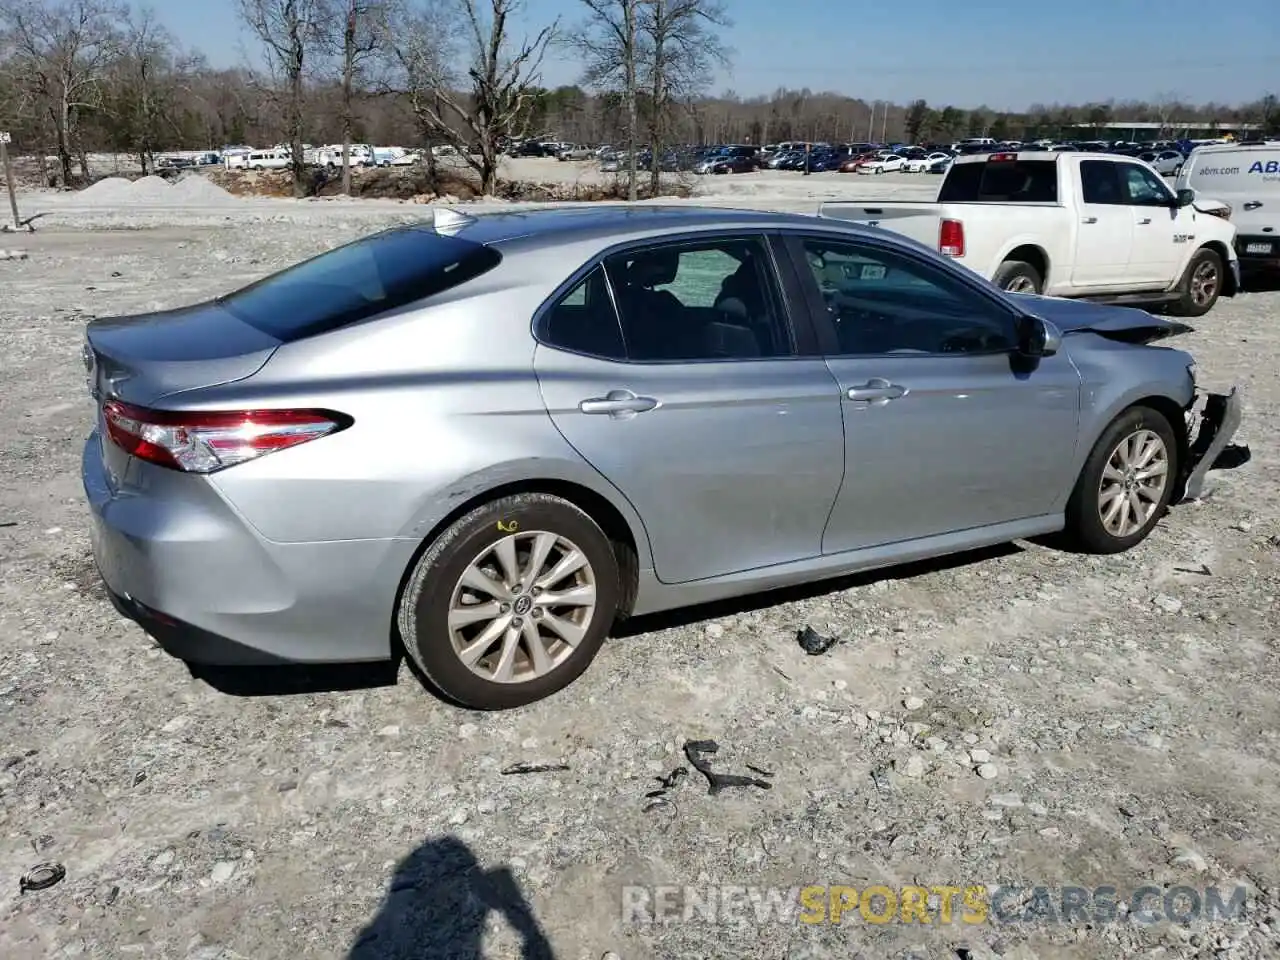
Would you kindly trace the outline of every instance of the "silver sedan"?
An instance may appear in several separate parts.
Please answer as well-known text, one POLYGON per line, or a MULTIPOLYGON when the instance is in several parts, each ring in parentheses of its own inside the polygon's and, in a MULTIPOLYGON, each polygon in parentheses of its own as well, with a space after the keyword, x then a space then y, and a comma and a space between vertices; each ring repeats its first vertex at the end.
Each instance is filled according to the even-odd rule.
POLYGON ((1007 294, 929 250, 882 231, 806 216, 704 209, 602 205, 472 217, 442 209, 433 222, 390 229, 321 255, 214 301, 154 314, 91 322, 83 352, 98 419, 82 455, 97 566, 118 607, 185 661, 215 665, 390 659, 402 645, 441 694, 474 708, 509 708, 550 695, 581 675, 618 619, 1026 537, 1054 534, 1095 553, 1123 551, 1144 540, 1170 504, 1197 493, 1240 420, 1237 394, 1208 396, 1201 411, 1191 355, 1145 344, 1188 329, 1137 310, 1007 294))

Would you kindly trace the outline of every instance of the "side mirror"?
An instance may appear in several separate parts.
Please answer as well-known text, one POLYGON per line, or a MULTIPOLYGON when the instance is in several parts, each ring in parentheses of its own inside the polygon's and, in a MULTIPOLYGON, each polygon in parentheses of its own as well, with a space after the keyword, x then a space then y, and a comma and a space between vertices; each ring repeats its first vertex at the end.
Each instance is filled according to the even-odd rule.
POLYGON ((1055 325, 1045 319, 1032 315, 1024 315, 1019 323, 1017 352, 1022 356, 1030 358, 1041 358, 1053 356, 1061 349, 1061 333, 1055 325))
POLYGON ((1195 199, 1195 191, 1187 188, 1177 190, 1175 203, 1177 207, 1181 208, 1191 205, 1195 199))

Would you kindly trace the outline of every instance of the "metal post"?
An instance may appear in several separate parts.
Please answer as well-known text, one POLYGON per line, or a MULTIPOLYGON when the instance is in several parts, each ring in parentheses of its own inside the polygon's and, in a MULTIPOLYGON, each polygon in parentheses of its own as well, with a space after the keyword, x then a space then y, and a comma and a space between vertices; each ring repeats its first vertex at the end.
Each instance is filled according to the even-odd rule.
POLYGON ((20 220, 16 196, 16 186, 8 152, 8 145, 11 141, 11 133, 0 130, 0 162, 6 181, 12 216, 12 227, 16 232, 20 226, 20 220))

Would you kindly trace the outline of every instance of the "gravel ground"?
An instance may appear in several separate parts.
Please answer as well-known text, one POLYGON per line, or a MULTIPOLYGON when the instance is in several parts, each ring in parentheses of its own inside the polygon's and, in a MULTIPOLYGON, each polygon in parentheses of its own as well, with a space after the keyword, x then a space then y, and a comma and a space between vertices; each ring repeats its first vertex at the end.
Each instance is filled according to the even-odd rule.
MULTIPOLYGON (((37 234, 8 239, 30 256, 0 263, 0 423, 0 891, 0 957, 355 958, 650 958, 1258 958, 1280 956, 1280 739, 1279 580, 1280 454, 1272 440, 1280 417, 1280 292, 1252 293, 1222 304, 1185 339, 1209 385, 1243 384, 1253 463, 1213 478, 1209 496, 1173 511, 1143 546, 1117 558, 1084 558, 1029 544, 639 623, 607 645, 584 679, 551 700, 505 715, 471 715, 433 700, 406 669, 196 679, 111 609, 94 582, 77 463, 91 414, 77 354, 86 317, 174 306, 226 290, 408 212, 402 204, 235 202, 196 208, 92 210, 36 194, 53 212, 37 234), (649 926, 623 917, 623 887, 643 884, 768 886, 921 884, 1117 887, 1122 898, 1143 885, 1247 888, 1247 914, 1215 924, 1031 922, 873 924, 854 912, 838 925, 693 919, 649 926), (647 811, 657 778, 681 764, 687 739, 719 740, 718 770, 766 769, 769 785, 709 793, 696 771, 647 811), (47 859, 66 865, 60 885, 18 895, 22 872, 47 859), (806 656, 794 638, 805 623, 844 639, 824 656, 806 656), (503 776, 518 761, 566 763, 569 770, 503 776)), ((779 177, 776 191, 753 202, 804 208, 824 187, 779 177)), ((879 197, 923 187, 881 177, 879 197)))

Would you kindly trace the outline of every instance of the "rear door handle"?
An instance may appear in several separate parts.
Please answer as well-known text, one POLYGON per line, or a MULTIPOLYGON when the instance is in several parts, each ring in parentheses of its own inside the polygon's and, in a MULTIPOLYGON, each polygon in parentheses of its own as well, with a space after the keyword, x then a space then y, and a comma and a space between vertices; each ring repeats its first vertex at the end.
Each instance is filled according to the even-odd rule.
POLYGON ((591 415, 608 415, 616 419, 622 419, 655 409, 659 406, 659 401, 650 397, 639 396, 628 390, 611 390, 606 396, 583 400, 579 404, 580 413, 591 415))
POLYGON ((1263 205, 1262 202, 1256 201, 1250 201, 1243 204, 1243 209, 1246 211, 1250 211, 1258 209, 1263 205))
POLYGON ((907 388, 892 383, 882 378, 873 378, 863 385, 846 389, 846 395, 849 400, 865 402, 880 405, 907 395, 907 388))
POLYGON ((1152 223, 1151 218, 1145 218, 1138 221, 1138 225, 1148 225, 1152 223))
POLYGON ((1087 224, 1095 224, 1099 221, 1097 217, 1087 217, 1082 219, 1082 223, 1087 224))

